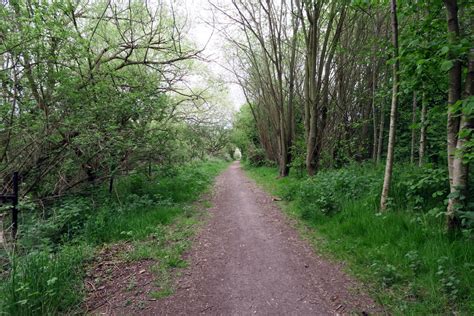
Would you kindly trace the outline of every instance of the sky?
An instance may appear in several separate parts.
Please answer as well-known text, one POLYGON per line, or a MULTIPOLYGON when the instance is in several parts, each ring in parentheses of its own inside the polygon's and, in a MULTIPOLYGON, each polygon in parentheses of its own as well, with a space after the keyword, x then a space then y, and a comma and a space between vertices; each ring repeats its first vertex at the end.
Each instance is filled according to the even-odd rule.
MULTIPOLYGON (((245 103, 245 98, 240 86, 232 82, 234 79, 233 75, 220 65, 225 65, 225 52, 223 48, 223 44, 226 40, 209 24, 213 18, 211 6, 207 0, 184 0, 185 5, 189 20, 190 28, 190 36, 196 43, 199 49, 205 47, 204 54, 210 62, 208 66, 212 72, 226 79, 226 84, 229 91, 229 99, 233 104, 233 108, 237 110, 245 103)), ((230 3, 230 0, 219 0, 220 3, 230 3)))

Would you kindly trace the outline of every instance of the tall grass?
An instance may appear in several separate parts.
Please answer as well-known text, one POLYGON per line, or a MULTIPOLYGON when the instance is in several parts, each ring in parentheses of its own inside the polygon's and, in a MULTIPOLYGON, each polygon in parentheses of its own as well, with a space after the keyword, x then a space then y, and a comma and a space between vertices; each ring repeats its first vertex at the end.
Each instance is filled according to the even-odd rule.
POLYGON ((369 285, 373 295, 393 313, 415 315, 457 313, 463 315, 474 315, 474 244, 471 233, 467 230, 465 235, 448 235, 445 231, 442 211, 447 190, 445 171, 431 167, 421 169, 403 165, 396 166, 389 212, 379 214, 378 205, 383 176, 383 168, 370 165, 353 165, 344 169, 323 171, 311 179, 291 177, 275 180, 277 172, 272 168, 247 168, 250 175, 272 192, 281 196, 287 201, 286 211, 302 220, 305 226, 310 228, 310 235, 315 238, 316 248, 337 259, 347 261, 352 272, 369 285))
POLYGON ((90 254, 90 249, 85 245, 63 246, 58 252, 53 252, 47 249, 35 250, 21 256, 11 253, 10 270, 3 282, 0 293, 1 297, 1 314, 16 315, 47 315, 70 311, 71 307, 77 306, 81 301, 81 295, 77 295, 83 291, 81 282, 83 274, 81 267, 90 254))
MULTIPOLYGON (((190 204, 204 191, 209 187, 215 176, 228 164, 221 161, 210 161, 173 169, 156 169, 152 178, 141 173, 119 178, 111 195, 105 187, 99 187, 86 196, 71 196, 62 200, 47 210, 46 216, 39 216, 38 210, 31 210, 29 214, 24 214, 18 241, 14 250, 8 249, 0 250, 1 262, 5 262, 0 275, 0 315, 37 315, 78 312, 84 295, 83 281, 84 263, 92 257, 96 247, 106 243, 117 242, 125 240, 136 241, 144 240, 153 233, 167 239, 166 225, 173 223, 176 217, 185 216, 190 204)), ((162 244, 168 243, 163 239, 162 244)))

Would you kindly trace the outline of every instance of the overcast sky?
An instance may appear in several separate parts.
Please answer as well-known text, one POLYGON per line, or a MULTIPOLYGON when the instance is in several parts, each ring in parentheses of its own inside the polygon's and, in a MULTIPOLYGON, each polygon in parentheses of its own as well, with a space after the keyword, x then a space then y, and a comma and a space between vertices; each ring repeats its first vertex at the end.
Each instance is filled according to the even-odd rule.
MULTIPOLYGON (((233 78, 232 74, 219 65, 225 63, 224 52, 223 48, 224 38, 207 23, 212 21, 213 14, 212 16, 211 6, 207 0, 184 0, 189 19, 190 27, 190 34, 197 44, 199 48, 206 47, 204 54, 210 61, 209 68, 215 73, 229 80, 227 84, 229 92, 229 98, 233 104, 234 109, 238 109, 241 105, 245 103, 245 98, 241 89, 238 85, 230 82, 233 78)), ((218 0, 222 3, 231 0, 218 0)))

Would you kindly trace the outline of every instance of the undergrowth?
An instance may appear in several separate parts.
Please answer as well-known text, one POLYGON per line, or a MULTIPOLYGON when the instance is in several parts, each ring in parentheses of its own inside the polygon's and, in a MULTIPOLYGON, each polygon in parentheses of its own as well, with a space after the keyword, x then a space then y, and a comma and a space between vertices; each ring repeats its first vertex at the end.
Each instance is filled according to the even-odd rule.
MULTIPOLYGON (((220 161, 210 161, 205 163, 198 163, 174 169, 166 168, 154 170, 152 177, 139 173, 117 179, 114 189, 110 194, 105 186, 96 188, 87 194, 66 197, 42 211, 36 209, 34 204, 24 200, 21 206, 22 214, 18 240, 15 247, 0 250, 2 268, 0 276, 0 314, 17 315, 29 315, 71 313, 80 312, 80 305, 84 296, 83 280, 85 263, 92 259, 94 252, 104 244, 124 241, 131 242, 134 250, 126 256, 130 260, 153 259, 163 259, 157 268, 160 281, 166 283, 166 269, 186 265, 181 259, 181 255, 188 245, 187 239, 192 232, 191 226, 194 222, 191 205, 210 185, 215 177, 228 163, 220 161)), ((161 285, 165 292, 171 292, 168 287, 161 285)))
POLYGON ((473 315, 474 311, 474 244, 469 221, 464 221, 465 229, 457 235, 448 235, 444 228, 444 218, 445 200, 448 190, 446 170, 428 166, 423 168, 401 165, 395 166, 389 211, 383 214, 378 211, 379 199, 383 178, 383 168, 367 164, 355 164, 343 169, 322 171, 312 178, 290 176, 276 179, 277 170, 269 167, 257 168, 246 166, 247 172, 268 190, 284 199, 284 208, 287 213, 299 219, 308 237, 313 240, 317 249, 335 259, 348 262, 351 272, 369 285, 373 296, 391 312, 396 314, 419 315, 456 313, 462 315, 473 315))

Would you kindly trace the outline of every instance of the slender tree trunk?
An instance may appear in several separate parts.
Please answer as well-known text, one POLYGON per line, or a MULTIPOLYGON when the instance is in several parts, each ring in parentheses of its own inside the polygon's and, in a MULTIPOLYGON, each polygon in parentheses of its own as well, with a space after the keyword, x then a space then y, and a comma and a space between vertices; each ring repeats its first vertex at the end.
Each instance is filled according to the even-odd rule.
POLYGON ((372 78, 372 102, 371 106, 372 110, 373 136, 372 157, 372 159, 375 163, 377 160, 377 150, 378 146, 377 127, 377 116, 375 102, 376 104, 376 82, 377 78, 376 74, 377 70, 375 64, 375 58, 373 59, 372 78))
POLYGON ((427 126, 426 121, 427 109, 427 105, 426 94, 425 89, 423 89, 422 100, 422 105, 420 122, 421 126, 420 130, 419 151, 418 164, 421 168, 424 162, 425 149, 426 145, 426 132, 427 126))
POLYGON ((410 163, 414 165, 415 158, 416 132, 415 126, 416 122, 417 101, 417 92, 413 90, 412 116, 411 137, 411 146, 410 163))
POLYGON ((397 17, 396 0, 391 0, 392 37, 394 53, 393 57, 395 61, 392 68, 393 74, 393 79, 392 96, 390 117, 389 138, 388 144, 386 165, 385 169, 384 182, 381 196, 380 205, 381 211, 385 211, 387 207, 387 203, 390 189, 393 165, 393 161, 395 141, 397 107, 398 99, 399 73, 398 44, 398 24, 397 17))
MULTIPOLYGON (((317 86, 316 67, 316 63, 319 45, 319 37, 317 36, 318 18, 316 3, 314 3, 314 7, 308 7, 307 15, 308 19, 308 28, 306 40, 306 57, 305 72, 306 76, 305 81, 305 118, 306 140, 306 157, 305 162, 308 175, 312 176, 315 172, 314 156, 317 134, 317 107, 316 92, 317 86)), ((304 29, 304 19, 301 12, 302 25, 304 29)))
MULTIPOLYGON (((376 164, 380 164, 382 157, 382 152, 384 148, 384 138, 385 116, 385 108, 386 98, 383 98, 382 103, 381 101, 380 116, 380 121, 378 138, 378 142, 377 155, 376 164)), ((388 87, 390 83, 389 72, 390 74, 390 68, 388 64, 387 65, 385 72, 385 76, 386 86, 388 87)))
MULTIPOLYGON (((465 161, 466 151, 470 149, 465 146, 471 139, 474 128, 474 118, 464 113, 460 117, 459 131, 456 144, 455 155, 453 158, 452 173, 452 181, 451 190, 452 194, 449 195, 447 214, 447 224, 448 230, 452 231, 458 228, 461 224, 457 212, 464 209, 465 205, 469 202, 468 191, 469 162, 465 161)), ((474 48, 471 48, 468 64, 468 73, 466 77, 465 90, 465 97, 466 99, 474 95, 474 48)))
MULTIPOLYGON (((290 170, 289 165, 292 160, 292 148, 295 137, 295 122, 294 105, 295 83, 295 73, 297 43, 298 36, 299 21, 297 17, 293 17, 292 20, 293 31, 291 44, 292 43, 290 60, 289 71, 289 79, 288 112, 287 119, 288 131, 287 135, 288 143, 286 169, 286 175, 288 175, 290 170)), ((291 3, 292 11, 296 10, 293 8, 294 4, 293 1, 291 3)))
POLYGON ((279 173, 280 177, 284 177, 288 176, 289 172, 289 164, 288 157, 289 159, 288 153, 289 155, 288 140, 286 133, 290 132, 286 130, 284 120, 283 113, 280 113, 279 117, 280 129, 280 133, 279 138, 280 136, 279 145, 280 143, 279 158, 279 173))
POLYGON ((316 151, 317 131, 317 123, 316 110, 314 107, 310 109, 311 116, 310 123, 309 132, 307 140, 306 153, 306 166, 307 172, 309 176, 313 176, 316 170, 316 166, 314 160, 314 155, 316 151))
MULTIPOLYGON (((372 102, 372 111, 373 123, 372 121, 373 127, 373 140, 372 155, 372 159, 374 163, 378 163, 378 146, 379 146, 378 142, 379 140, 377 130, 377 116, 376 101, 376 97, 378 74, 378 60, 376 54, 377 49, 377 45, 373 44, 372 59, 372 102)), ((377 19, 377 13, 374 22, 374 34, 376 38, 379 37, 380 30, 377 19)))
POLYGON ((376 164, 380 164, 383 148, 383 137, 384 129, 385 117, 384 109, 385 107, 384 102, 382 102, 380 110, 380 121, 378 137, 378 144, 377 151, 376 164))
MULTIPOLYGON (((460 117, 448 109, 447 128, 447 140, 448 166, 450 189, 450 196, 446 213, 448 230, 455 230, 460 224, 456 214, 456 210, 459 205, 459 200, 453 196, 459 193, 454 183, 454 164, 457 141, 460 123, 460 117)), ((450 55, 450 59, 454 60, 453 65, 449 72, 448 108, 450 107, 456 103, 461 97, 461 93, 462 89, 461 85, 462 69, 462 65, 456 56, 450 55)), ((451 44, 457 44, 459 37, 459 33, 458 11, 457 0, 444 0, 447 11, 448 30, 449 40, 451 44)))

